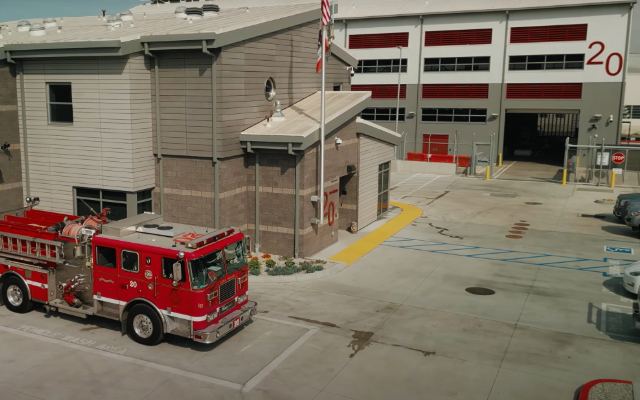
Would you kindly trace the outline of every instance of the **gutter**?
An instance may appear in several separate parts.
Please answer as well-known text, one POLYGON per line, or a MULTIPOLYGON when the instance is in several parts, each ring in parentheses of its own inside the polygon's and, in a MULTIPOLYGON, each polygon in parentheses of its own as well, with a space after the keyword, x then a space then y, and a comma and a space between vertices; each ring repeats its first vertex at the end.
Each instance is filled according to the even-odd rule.
POLYGON ((160 213, 163 217, 165 214, 164 187, 164 164, 162 154, 162 131, 161 127, 160 94, 159 71, 159 58, 150 52, 148 44, 144 43, 145 56, 146 55, 154 59, 155 85, 155 90, 156 122, 156 135, 157 157, 159 165, 159 175, 160 197, 160 213))
POLYGON ((8 50, 6 53, 6 61, 19 67, 19 80, 21 100, 21 110, 23 146, 23 151, 25 170, 25 175, 26 197, 30 197, 31 194, 30 189, 29 155, 27 122, 26 115, 26 105, 24 83, 24 69, 23 62, 18 63, 11 58, 11 54, 8 50))
POLYGON ((216 65, 218 54, 212 53, 207 49, 207 41, 202 39, 202 52, 207 55, 211 56, 211 85, 212 107, 211 113, 212 131, 212 159, 214 171, 214 228, 220 228, 220 196, 219 189, 220 173, 219 171, 220 167, 218 158, 217 147, 217 99, 216 86, 217 82, 216 65))

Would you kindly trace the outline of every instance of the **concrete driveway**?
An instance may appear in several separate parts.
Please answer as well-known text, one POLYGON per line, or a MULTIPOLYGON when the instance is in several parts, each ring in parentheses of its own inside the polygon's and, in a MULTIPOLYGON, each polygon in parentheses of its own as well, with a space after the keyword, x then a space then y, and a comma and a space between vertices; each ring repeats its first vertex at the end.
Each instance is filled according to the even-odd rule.
MULTIPOLYGON (((96 399, 315 399, 319 400, 432 399, 571 399, 579 385, 599 377, 640 381, 640 334, 632 327, 632 298, 625 293, 616 274, 640 252, 637 236, 613 220, 580 216, 611 212, 612 205, 597 204, 593 201, 618 194, 602 188, 592 192, 545 182, 494 181, 414 174, 393 174, 392 200, 422 207, 423 216, 340 273, 324 279, 287 284, 267 283, 251 285, 250 296, 259 303, 260 313, 253 323, 214 345, 204 346, 174 336, 155 348, 140 346, 120 334, 118 323, 96 318, 84 320, 61 316, 47 316, 40 311, 18 316, 0 306, 0 399, 65 399, 79 395, 96 399), (605 246, 630 247, 635 255, 622 257, 603 252, 605 246), (494 295, 475 295, 465 290, 476 287, 490 289, 494 295)), ((326 256, 341 249, 350 238, 321 253, 326 256)))

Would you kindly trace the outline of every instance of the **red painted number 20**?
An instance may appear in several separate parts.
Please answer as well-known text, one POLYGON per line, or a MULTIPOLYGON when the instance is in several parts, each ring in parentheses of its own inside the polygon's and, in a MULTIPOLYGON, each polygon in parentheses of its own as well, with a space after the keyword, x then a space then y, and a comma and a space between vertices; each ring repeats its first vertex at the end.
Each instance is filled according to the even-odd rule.
POLYGON ((599 58, 605 50, 605 43, 598 41, 596 41, 590 44, 589 49, 599 46, 600 50, 587 61, 587 65, 601 65, 605 64, 605 68, 608 75, 612 76, 616 76, 622 71, 623 65, 623 56, 618 53, 612 53, 607 57, 606 62, 597 59, 599 58), (611 68, 611 62, 614 57, 618 59, 618 63, 617 70, 613 71, 611 68))
MULTIPOLYGON (((324 216, 327 217, 328 224, 331 226, 334 224, 335 220, 335 203, 333 202, 328 202, 329 194, 329 193, 325 192, 324 195, 324 216)), ((337 190, 333 190, 331 193, 332 194, 338 191, 337 190)))

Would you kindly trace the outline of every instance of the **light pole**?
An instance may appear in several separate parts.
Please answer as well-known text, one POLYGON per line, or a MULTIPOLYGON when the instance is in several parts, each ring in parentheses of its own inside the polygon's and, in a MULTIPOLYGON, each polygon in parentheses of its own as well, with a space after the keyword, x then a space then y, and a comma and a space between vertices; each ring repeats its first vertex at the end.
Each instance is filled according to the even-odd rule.
POLYGON ((396 118, 396 122, 395 129, 396 133, 399 133, 399 125, 398 127, 399 121, 399 117, 400 95, 401 86, 402 54, 402 46, 395 46, 400 50, 399 63, 398 79, 397 96, 396 118))

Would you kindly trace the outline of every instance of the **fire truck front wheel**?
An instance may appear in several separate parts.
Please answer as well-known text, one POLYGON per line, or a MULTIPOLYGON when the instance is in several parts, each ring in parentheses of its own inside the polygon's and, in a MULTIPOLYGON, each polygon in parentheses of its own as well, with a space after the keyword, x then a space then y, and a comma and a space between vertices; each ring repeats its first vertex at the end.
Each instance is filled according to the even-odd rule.
POLYGON ((151 346, 159 344, 163 338, 163 326, 159 316, 152 308, 144 304, 138 304, 131 309, 127 317, 127 331, 133 340, 141 344, 151 346))
POLYGON ((33 306, 33 304, 29 297, 29 293, 23 281, 16 277, 9 277, 2 286, 2 297, 5 307, 14 313, 25 313, 31 310, 33 306))

